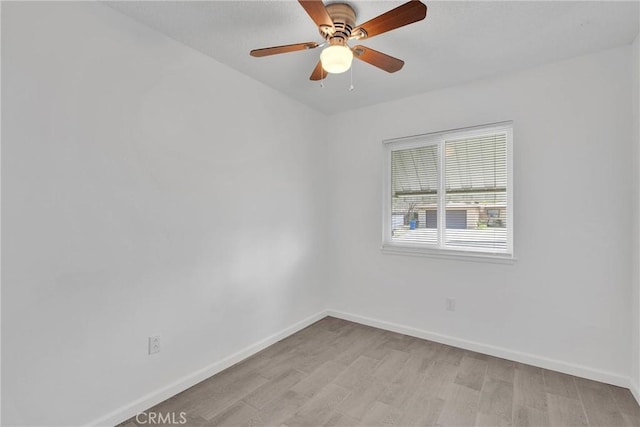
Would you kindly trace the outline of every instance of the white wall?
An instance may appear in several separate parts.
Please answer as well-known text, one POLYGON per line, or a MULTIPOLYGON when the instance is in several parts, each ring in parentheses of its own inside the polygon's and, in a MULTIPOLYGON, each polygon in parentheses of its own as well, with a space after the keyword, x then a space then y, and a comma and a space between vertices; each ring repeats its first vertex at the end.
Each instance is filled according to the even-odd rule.
POLYGON ((631 48, 632 66, 632 106, 633 128, 634 153, 632 157, 634 176, 634 215, 633 219, 634 225, 632 259, 633 273, 632 324, 632 372, 631 376, 632 384, 631 388, 636 398, 640 403, 640 123, 640 110, 639 106, 640 98, 640 33, 636 38, 631 48))
POLYGON ((508 350, 508 354, 622 384, 629 384, 631 345, 631 231, 632 223, 631 142, 630 47, 624 47, 548 65, 508 76, 484 80, 358 110, 332 118, 332 132, 329 144, 330 266, 332 288, 331 309, 485 345, 488 350, 508 350), (514 265, 506 265, 381 254, 381 140, 386 139, 508 120, 514 120, 515 249, 518 260, 514 265), (456 312, 445 312, 445 297, 457 298, 456 312))
POLYGON ((6 3, 2 3, 2 425, 76 425, 93 421, 324 309, 326 202, 326 145, 316 112, 97 3, 6 3), (147 356, 147 336, 161 334, 163 350, 157 355, 147 356))
POLYGON ((335 116, 327 150, 317 113, 97 3, 2 3, 2 340, 2 425, 81 424, 95 420, 318 312, 326 307, 571 364, 608 378, 639 378, 640 366, 629 367, 629 354, 638 360, 640 332, 637 260, 639 235, 639 177, 632 178, 632 126, 638 147, 638 46, 607 51, 504 77, 490 79, 335 116), (494 122, 515 120, 516 264, 511 266, 381 254, 381 139, 494 122), (147 356, 146 336, 162 335, 162 353, 147 356), (628 73, 635 61, 634 119, 628 73), (457 312, 444 312, 444 297, 457 298, 457 312), (332 285, 329 303, 324 288, 328 269, 332 285), (326 260, 326 229, 331 257, 326 260))

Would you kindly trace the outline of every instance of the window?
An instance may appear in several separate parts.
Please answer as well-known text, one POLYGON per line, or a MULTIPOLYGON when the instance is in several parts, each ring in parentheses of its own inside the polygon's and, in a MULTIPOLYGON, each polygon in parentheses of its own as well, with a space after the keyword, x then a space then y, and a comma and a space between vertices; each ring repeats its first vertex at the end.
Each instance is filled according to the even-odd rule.
POLYGON ((512 123, 497 124, 384 141, 384 201, 383 250, 391 252, 403 252, 442 256, 465 257, 486 257, 500 259, 513 259, 513 214, 512 191, 512 123))

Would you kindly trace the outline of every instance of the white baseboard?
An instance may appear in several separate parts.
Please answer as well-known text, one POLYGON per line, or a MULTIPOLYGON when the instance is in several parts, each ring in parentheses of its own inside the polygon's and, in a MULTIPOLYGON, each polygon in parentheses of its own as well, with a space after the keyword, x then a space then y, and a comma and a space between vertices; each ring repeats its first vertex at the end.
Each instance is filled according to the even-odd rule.
POLYGON ((113 426, 123 422, 143 411, 179 393, 221 371, 249 357, 271 345, 291 335, 325 317, 327 312, 321 311, 296 323, 221 360, 205 367, 176 381, 150 393, 127 405, 119 408, 87 424, 89 426, 113 426))
MULTIPOLYGON (((457 347, 534 366, 606 383, 631 389, 632 385, 630 378, 610 372, 603 371, 580 365, 530 354, 482 343, 458 338, 372 318, 333 310, 327 310, 326 315, 382 329, 457 347)), ((638 388, 632 391, 638 400, 638 388)))

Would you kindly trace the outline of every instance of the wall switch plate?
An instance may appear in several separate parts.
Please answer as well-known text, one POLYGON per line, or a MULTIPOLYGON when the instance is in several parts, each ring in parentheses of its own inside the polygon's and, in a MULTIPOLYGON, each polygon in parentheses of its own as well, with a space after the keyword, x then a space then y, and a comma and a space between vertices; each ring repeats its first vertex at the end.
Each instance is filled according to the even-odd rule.
POLYGON ((160 352, 160 338, 159 334, 154 336, 150 336, 148 339, 148 353, 150 354, 154 354, 160 352))
POLYGON ((446 310, 449 311, 455 311, 455 299, 453 298, 447 298, 446 301, 446 310))

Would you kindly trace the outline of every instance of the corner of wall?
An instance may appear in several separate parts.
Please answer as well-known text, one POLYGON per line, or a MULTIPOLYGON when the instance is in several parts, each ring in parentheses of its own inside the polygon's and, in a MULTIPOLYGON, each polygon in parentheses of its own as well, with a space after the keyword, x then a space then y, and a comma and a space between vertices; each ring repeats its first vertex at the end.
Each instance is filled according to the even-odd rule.
POLYGON ((633 268, 632 279, 632 352, 630 388, 636 399, 640 404, 640 122, 640 31, 631 46, 632 68, 632 134, 633 154, 632 158, 633 166, 633 223, 632 264, 633 268))

